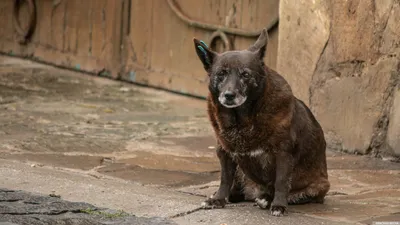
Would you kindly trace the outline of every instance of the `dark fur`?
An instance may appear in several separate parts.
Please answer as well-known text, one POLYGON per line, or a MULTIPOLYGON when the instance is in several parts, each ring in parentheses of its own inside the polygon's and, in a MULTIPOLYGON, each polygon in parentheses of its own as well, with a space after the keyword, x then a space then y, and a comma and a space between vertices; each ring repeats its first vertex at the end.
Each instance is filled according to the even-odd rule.
POLYGON ((280 216, 287 210, 287 205, 312 202, 323 203, 324 198, 330 187, 328 179, 325 150, 326 146, 323 130, 307 106, 293 95, 289 85, 282 76, 267 67, 263 62, 268 39, 268 31, 264 30, 255 44, 245 51, 230 51, 220 54, 212 51, 198 40, 194 39, 196 51, 210 78, 208 102, 208 114, 218 142, 217 153, 221 166, 221 175, 220 186, 217 192, 202 205, 206 207, 223 207, 227 199, 232 202, 254 199, 269 201, 267 206, 259 204, 261 208, 269 207, 273 215, 280 216), (244 99, 244 103, 239 104, 244 99))

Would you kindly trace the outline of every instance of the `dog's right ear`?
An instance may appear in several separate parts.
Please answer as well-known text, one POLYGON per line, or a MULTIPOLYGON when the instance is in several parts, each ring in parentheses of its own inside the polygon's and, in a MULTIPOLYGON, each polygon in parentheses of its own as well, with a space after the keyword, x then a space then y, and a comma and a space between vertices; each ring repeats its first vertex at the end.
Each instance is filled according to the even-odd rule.
POLYGON ((198 56, 203 64, 205 70, 208 72, 211 67, 217 55, 218 54, 209 49, 207 45, 202 41, 199 40, 195 38, 193 39, 194 43, 196 52, 198 56))
POLYGON ((263 60, 267 46, 268 42, 268 32, 266 28, 264 28, 259 36, 257 40, 253 45, 248 48, 248 50, 256 53, 261 60, 263 60))

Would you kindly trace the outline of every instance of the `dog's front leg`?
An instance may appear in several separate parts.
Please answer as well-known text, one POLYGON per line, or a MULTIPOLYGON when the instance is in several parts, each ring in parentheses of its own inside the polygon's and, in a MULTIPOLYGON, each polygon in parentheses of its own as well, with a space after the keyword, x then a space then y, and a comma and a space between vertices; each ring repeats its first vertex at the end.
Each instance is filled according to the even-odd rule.
POLYGON ((293 160, 292 156, 288 153, 284 151, 276 153, 276 171, 275 188, 274 197, 271 206, 271 214, 274 216, 282 216, 287 209, 288 204, 287 201, 288 196, 290 187, 290 183, 293 165, 293 160))
POLYGON ((228 198, 233 183, 234 177, 236 170, 236 163, 232 159, 228 152, 227 152, 220 146, 218 146, 216 151, 220 162, 221 172, 220 185, 218 191, 212 196, 202 203, 203 208, 207 208, 224 207, 226 203, 226 199, 228 198))

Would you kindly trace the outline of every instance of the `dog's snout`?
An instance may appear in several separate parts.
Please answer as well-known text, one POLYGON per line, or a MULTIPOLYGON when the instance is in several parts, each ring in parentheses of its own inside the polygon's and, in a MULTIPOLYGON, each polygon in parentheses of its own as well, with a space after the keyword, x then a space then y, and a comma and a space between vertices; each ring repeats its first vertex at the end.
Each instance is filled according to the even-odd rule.
POLYGON ((224 96, 226 100, 230 101, 235 99, 236 95, 234 92, 230 91, 225 91, 224 96))

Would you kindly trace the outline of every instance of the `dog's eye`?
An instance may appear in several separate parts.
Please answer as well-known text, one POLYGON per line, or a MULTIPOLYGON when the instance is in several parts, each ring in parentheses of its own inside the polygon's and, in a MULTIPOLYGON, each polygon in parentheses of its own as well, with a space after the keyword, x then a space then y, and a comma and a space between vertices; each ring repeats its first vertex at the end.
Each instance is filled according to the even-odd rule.
POLYGON ((216 74, 220 77, 222 77, 226 75, 226 71, 224 70, 221 71, 216 74))
POLYGON ((251 75, 247 72, 243 72, 242 74, 241 72, 241 76, 245 78, 247 78, 251 75))

